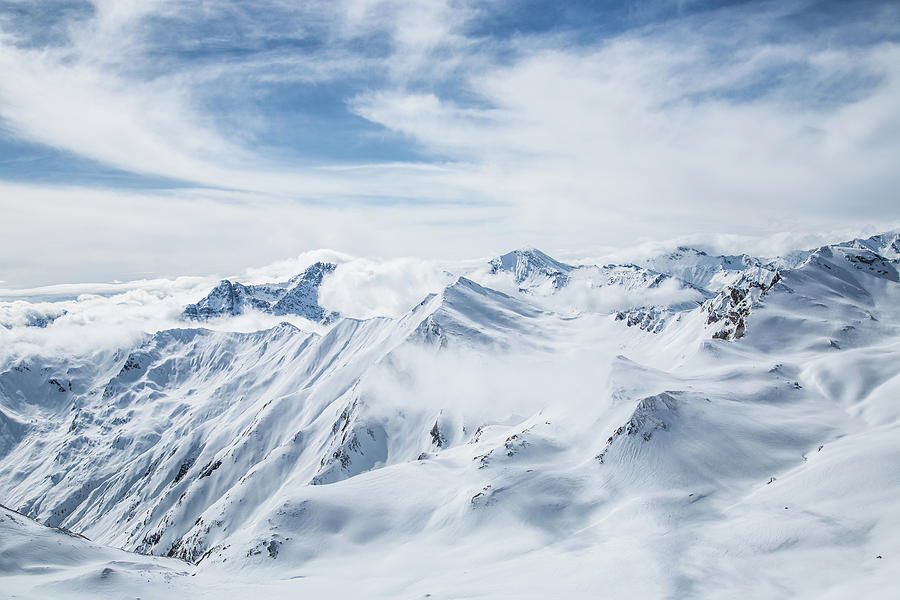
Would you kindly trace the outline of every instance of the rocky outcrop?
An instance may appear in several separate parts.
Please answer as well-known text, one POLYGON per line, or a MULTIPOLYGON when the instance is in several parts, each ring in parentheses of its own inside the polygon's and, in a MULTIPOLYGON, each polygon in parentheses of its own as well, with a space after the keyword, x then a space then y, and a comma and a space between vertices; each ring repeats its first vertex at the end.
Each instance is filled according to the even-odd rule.
POLYGON ((319 470, 309 483, 313 485, 321 485, 343 480, 370 470, 385 461, 387 457, 387 436, 383 427, 377 423, 366 423, 360 414, 361 402, 358 397, 346 406, 332 426, 329 445, 319 464, 319 470))
POLYGON ((652 333, 660 333, 665 327, 669 320, 674 315, 671 311, 658 307, 643 307, 622 311, 618 311, 615 316, 615 320, 620 321, 624 321, 628 327, 637 327, 642 330, 652 333))
POLYGON ((703 310, 707 313, 706 324, 715 326, 712 338, 726 340, 739 339, 745 335, 747 324, 747 320, 755 304, 777 283, 781 280, 781 275, 778 271, 758 270, 744 276, 734 285, 727 287, 715 297, 703 304, 703 310))
POLYGON ((339 316, 336 312, 327 311, 318 304, 318 290, 326 275, 330 274, 336 269, 336 265, 332 263, 317 262, 306 269, 302 275, 294 280, 294 284, 268 311, 276 315, 300 315, 315 321, 330 323, 339 316))

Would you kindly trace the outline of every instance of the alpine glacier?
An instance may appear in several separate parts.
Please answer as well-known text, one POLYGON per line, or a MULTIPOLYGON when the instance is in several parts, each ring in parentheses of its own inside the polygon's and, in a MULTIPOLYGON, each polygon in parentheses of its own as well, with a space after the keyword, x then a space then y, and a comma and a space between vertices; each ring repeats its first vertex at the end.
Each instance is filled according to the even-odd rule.
POLYGON ((242 283, 230 278, 211 288, 188 288, 192 296, 141 296, 166 314, 134 334, 84 337, 101 324, 85 315, 99 301, 127 309, 137 301, 129 294, 0 302, 0 588, 11 597, 221 598, 256 594, 276 598, 354 595, 369 598, 585 598, 627 596, 654 598, 900 597, 900 233, 891 232, 793 253, 785 257, 717 256, 686 246, 624 264, 567 264, 531 247, 459 266, 435 292, 416 299, 405 312, 360 319, 340 314, 320 292, 347 264, 319 261, 287 281, 242 283))

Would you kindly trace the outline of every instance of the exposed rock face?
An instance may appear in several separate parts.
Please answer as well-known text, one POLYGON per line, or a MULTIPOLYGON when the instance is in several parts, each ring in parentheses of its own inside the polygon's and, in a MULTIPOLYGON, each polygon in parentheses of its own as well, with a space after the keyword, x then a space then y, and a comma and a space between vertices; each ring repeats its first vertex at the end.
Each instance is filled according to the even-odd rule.
POLYGON ((186 306, 183 314, 185 318, 200 320, 223 316, 235 316, 244 313, 247 308, 266 311, 270 304, 263 296, 277 296, 274 290, 267 286, 247 286, 227 280, 223 280, 203 299, 196 304, 186 306))
POLYGON ((734 285, 727 287, 715 297, 704 304, 704 309, 707 313, 706 325, 716 325, 716 330, 711 337, 715 339, 731 340, 743 337, 746 331, 746 320, 756 302, 780 280, 781 276, 777 271, 769 277, 757 278, 751 276, 743 277, 734 285))
POLYGON ((355 398, 347 405, 333 424, 328 447, 319 464, 319 470, 309 483, 313 485, 322 485, 339 481, 369 470, 382 463, 387 459, 387 435, 380 423, 368 423, 360 413, 363 406, 359 398, 355 398))
POLYGON ((41 314, 37 313, 29 315, 25 326, 32 327, 44 328, 46 327, 60 317, 67 314, 67 310, 63 310, 56 313, 47 313, 41 314))
POLYGON ((253 285, 249 286, 224 280, 205 297, 197 303, 186 306, 182 316, 187 319, 202 320, 225 316, 236 316, 251 310, 278 315, 296 315, 327 324, 334 321, 339 315, 334 312, 323 309, 318 303, 318 289, 325 277, 336 269, 336 265, 332 263, 317 262, 306 269, 303 273, 284 283, 253 285))
POLYGON ((645 331, 652 333, 659 333, 665 328, 669 318, 673 316, 673 312, 661 307, 644 307, 623 311, 616 312, 615 319, 618 321, 624 321, 628 327, 637 327, 645 331))
POLYGON ((429 433, 431 437, 432 443, 436 448, 442 448, 446 443, 446 438, 442 433, 439 427, 438 421, 435 421, 433 426, 429 433))
POLYGON ((337 318, 338 314, 334 312, 326 311, 318 304, 318 289, 326 275, 330 274, 336 269, 336 265, 332 263, 317 262, 306 269, 299 279, 295 278, 296 282, 271 308, 270 313, 277 315, 284 315, 291 314, 304 316, 314 321, 331 322, 337 318))

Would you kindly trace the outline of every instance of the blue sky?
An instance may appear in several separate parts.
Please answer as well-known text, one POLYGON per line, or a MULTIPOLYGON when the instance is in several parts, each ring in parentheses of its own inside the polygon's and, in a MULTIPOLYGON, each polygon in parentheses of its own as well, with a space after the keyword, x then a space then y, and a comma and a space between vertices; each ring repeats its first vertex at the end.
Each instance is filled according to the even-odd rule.
POLYGON ((296 2, 247 0, 233 2, 0 0, 0 210, 0 279, 4 286, 232 271, 325 246, 364 255, 476 256, 528 243, 559 251, 590 250, 687 235, 764 236, 782 232, 896 227, 900 211, 900 7, 894 2, 706 2, 680 1, 510 2, 366 0, 296 2))

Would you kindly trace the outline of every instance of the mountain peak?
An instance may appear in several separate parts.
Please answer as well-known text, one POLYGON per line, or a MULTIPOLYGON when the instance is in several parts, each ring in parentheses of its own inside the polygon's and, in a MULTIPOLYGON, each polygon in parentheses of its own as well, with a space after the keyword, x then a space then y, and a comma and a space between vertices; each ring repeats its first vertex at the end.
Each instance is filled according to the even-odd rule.
POLYGON ((235 316, 245 313, 248 309, 276 315, 296 315, 327 324, 334 321, 339 315, 324 309, 318 304, 318 289, 325 277, 334 271, 338 265, 319 261, 312 264, 303 271, 286 282, 254 285, 249 285, 223 280, 205 297, 195 304, 186 305, 182 316, 187 319, 202 320, 224 316, 235 316))
POLYGON ((554 288, 560 288, 566 285, 568 279, 567 274, 576 267, 558 261, 545 253, 535 248, 521 248, 495 258, 490 261, 491 273, 496 274, 503 272, 512 273, 517 284, 530 283, 540 283, 534 279, 540 280, 546 278, 550 280, 554 288))

